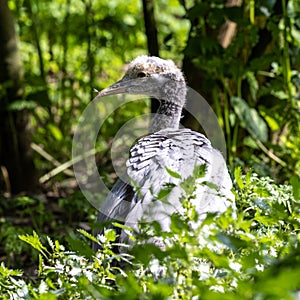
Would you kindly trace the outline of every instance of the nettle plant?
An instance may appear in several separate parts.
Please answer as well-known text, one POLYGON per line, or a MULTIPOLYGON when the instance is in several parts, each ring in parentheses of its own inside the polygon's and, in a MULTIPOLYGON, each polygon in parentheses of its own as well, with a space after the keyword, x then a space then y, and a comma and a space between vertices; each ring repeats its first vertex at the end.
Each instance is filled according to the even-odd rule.
MULTIPOLYGON (((171 232, 162 232, 158 222, 140 224, 138 235, 122 225, 113 224, 126 230, 134 241, 134 246, 119 245, 117 230, 110 228, 106 229, 96 238, 83 230, 79 230, 80 236, 72 234, 68 237, 69 249, 58 241, 53 241, 48 238, 42 243, 43 238, 36 234, 19 236, 39 252, 39 262, 37 276, 34 281, 24 280, 21 271, 9 270, 2 264, 0 270, 0 291, 5 299, 139 299, 229 299, 294 299, 300 287, 300 257, 299 236, 300 220, 299 203, 293 195, 294 191, 290 185, 277 185, 269 178, 261 178, 250 172, 242 176, 240 169, 235 169, 235 185, 234 192, 236 196, 237 209, 234 213, 230 208, 220 215, 208 214, 198 227, 192 230, 188 224, 198 221, 197 213, 191 204, 196 178, 204 175, 204 169, 200 168, 194 177, 189 178, 182 183, 184 194, 182 198, 183 210, 171 216, 171 232), (165 248, 146 242, 158 235, 165 248), (89 246, 91 241, 101 244, 101 249, 94 253, 89 246), (119 248, 123 249, 123 253, 118 253, 119 248)), ((158 197, 162 198, 170 192, 171 187, 167 186, 158 197)))

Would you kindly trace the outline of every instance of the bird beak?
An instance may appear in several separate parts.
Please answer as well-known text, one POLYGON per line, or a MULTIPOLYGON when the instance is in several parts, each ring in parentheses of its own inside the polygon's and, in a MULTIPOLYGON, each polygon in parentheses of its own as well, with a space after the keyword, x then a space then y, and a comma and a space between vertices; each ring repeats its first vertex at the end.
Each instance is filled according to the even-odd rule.
POLYGON ((98 93, 98 96, 102 97, 103 96, 118 94, 123 94, 128 92, 128 87, 130 87, 130 85, 128 85, 128 80, 121 79, 121 80, 113 84, 107 88, 104 89, 98 93))

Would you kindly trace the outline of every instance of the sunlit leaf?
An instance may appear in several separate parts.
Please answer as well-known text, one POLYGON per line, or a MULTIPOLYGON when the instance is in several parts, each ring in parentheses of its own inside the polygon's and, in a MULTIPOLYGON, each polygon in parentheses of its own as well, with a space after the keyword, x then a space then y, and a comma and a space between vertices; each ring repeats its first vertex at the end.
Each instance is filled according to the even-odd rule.
POLYGON ((56 125, 52 124, 48 124, 48 128, 53 137, 58 141, 61 141, 63 138, 63 134, 59 128, 56 125))
POLYGON ((299 176, 295 175, 293 175, 290 180, 291 186, 292 184, 293 191, 293 195, 296 200, 300 200, 300 180, 299 176))
POLYGON ((243 189, 244 187, 244 185, 243 180, 241 176, 242 172, 241 171, 241 167, 236 167, 234 171, 234 176, 237 183, 240 189, 243 189))
POLYGON ((37 105, 35 101, 23 100, 18 100, 20 101, 15 101, 9 104, 8 109, 8 110, 15 111, 20 111, 26 109, 30 110, 34 109, 37 105))
POLYGON ((180 179, 181 179, 181 175, 178 173, 174 171, 167 167, 166 166, 166 170, 169 174, 170 175, 175 178, 180 179))
POLYGON ((25 242, 29 244, 34 248, 39 251, 39 252, 45 256, 48 252, 46 247, 42 244, 39 237, 36 233, 37 232, 33 231, 33 235, 19 235, 19 239, 20 239, 25 242))

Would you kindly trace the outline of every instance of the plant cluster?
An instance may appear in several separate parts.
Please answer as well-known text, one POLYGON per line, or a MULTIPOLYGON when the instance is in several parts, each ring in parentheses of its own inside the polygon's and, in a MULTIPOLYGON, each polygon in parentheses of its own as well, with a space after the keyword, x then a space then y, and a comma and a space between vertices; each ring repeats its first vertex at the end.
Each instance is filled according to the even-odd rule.
MULTIPOLYGON (((24 67, 24 99, 9 103, 9 112, 27 110, 34 130, 32 147, 35 152, 35 165, 41 174, 40 181, 46 191, 39 199, 22 196, 10 199, 1 196, 0 221, 1 260, 0 271, 0 298, 7 299, 236 299, 295 299, 299 294, 300 284, 299 211, 300 187, 300 147, 299 90, 300 8, 298 0, 246 0, 235 6, 228 6, 225 0, 204 1, 159 1, 155 2, 158 37, 162 57, 174 59, 178 65, 182 61, 188 84, 202 94, 207 92, 226 136, 231 167, 238 165, 245 169, 251 168, 256 171, 242 176, 241 167, 234 170, 237 212, 229 211, 220 215, 209 214, 196 230, 191 231, 188 224, 199 218, 190 204, 193 195, 193 179, 185 184, 184 213, 172 215, 171 232, 162 232, 158 223, 140 227, 140 236, 130 234, 131 230, 115 223, 116 228, 126 229, 135 241, 133 248, 118 244, 118 230, 107 229, 96 239, 87 232, 97 214, 65 178, 73 178, 70 159, 72 138, 82 111, 94 96, 93 88, 100 89, 119 79, 124 63, 145 52, 146 37, 143 31, 141 1, 99 0, 63 0, 57 1, 9 0, 8 4, 15 17, 24 67), (219 35, 227 25, 235 28, 229 44, 225 45, 219 35), (147 243, 150 235, 161 236, 165 249, 147 243), (33 276, 27 267, 38 259, 37 273, 33 276), (91 250, 90 241, 98 242, 102 247, 96 254, 91 250), (60 185, 66 186, 73 193, 55 193, 60 185), (85 227, 87 231, 72 232, 74 227, 85 227), (120 247, 128 251, 122 254, 117 251, 120 247), (78 220, 85 222, 78 225, 78 220)), ((110 115, 103 126, 96 147, 96 159, 102 168, 101 173, 109 183, 113 181, 109 152, 112 138, 125 122, 148 111, 149 105, 132 102, 110 115)), ((165 188, 158 196, 164 197, 172 187, 165 188)), ((106 106, 101 104, 98 111, 106 111, 106 106)))
MULTIPOLYGON (((208 1, 163 1, 155 4, 157 28, 161 57, 174 59, 179 66, 183 60, 183 69, 188 80, 188 85, 200 92, 211 102, 226 136, 229 162, 233 166, 253 167, 259 175, 275 176, 281 182, 287 182, 292 174, 299 174, 299 123, 299 63, 299 5, 297 0, 281 1, 243 1, 239 5, 228 6, 224 0, 208 1), (226 46, 221 36, 229 32, 233 27, 233 33, 226 46), (192 70, 185 66, 187 60, 195 66, 192 70)), ((143 31, 141 3, 133 0, 128 4, 118 0, 110 1, 88 1, 70 0, 54 2, 31 1, 9 1, 9 5, 15 16, 25 74, 25 99, 11 104, 10 110, 29 109, 34 130, 33 144, 40 146, 49 156, 44 155, 35 147, 35 166, 44 174, 70 159, 72 137, 81 113, 95 95, 93 88, 101 89, 118 80, 124 64, 140 54, 145 54, 146 39, 143 31)), ((111 139, 122 125, 132 117, 146 112, 149 106, 136 102, 129 107, 121 109, 110 116, 101 131, 101 142, 97 151, 105 156, 102 162, 103 169, 111 171, 107 162, 111 139)), ((70 170, 57 173, 55 179, 59 181, 70 175, 70 170)))
MULTIPOLYGON (((57 240, 53 241, 47 237, 44 244, 35 232, 31 235, 21 235, 20 239, 31 245, 39 254, 38 274, 34 280, 22 280, 22 272, 8 269, 2 264, 0 270, 0 289, 3 299, 165 299, 255 299, 294 299, 300 289, 300 250, 299 246, 300 206, 293 195, 295 191, 290 185, 276 185, 269 177, 261 178, 250 172, 242 176, 239 168, 235 170, 237 212, 230 209, 221 215, 209 214, 196 230, 190 230, 189 223, 196 221, 198 217, 190 203, 194 192, 193 177, 183 183, 185 194, 182 200, 184 212, 172 215, 170 232, 162 232, 158 223, 143 225, 138 236, 131 237, 136 240, 132 248, 118 243, 115 229, 107 229, 96 238, 83 230, 79 230, 80 236, 73 236, 69 250, 57 240), (160 237, 165 249, 146 242, 152 235, 160 237), (91 240, 98 243, 102 248, 94 253, 89 246, 91 240), (128 250, 118 253, 119 246, 128 250)), ((113 224, 124 229, 123 225, 113 224)))
MULTIPOLYGON (((260 175, 275 177, 281 182, 286 181, 291 174, 300 174, 299 154, 300 110, 299 91, 300 87, 299 58, 299 26, 300 22, 299 15, 300 7, 298 1, 244 1, 230 5, 225 1, 202 1, 191 4, 184 1, 186 12, 186 18, 190 21, 191 27, 188 40, 184 52, 186 57, 193 62, 197 69, 198 82, 193 87, 204 93, 214 106, 216 112, 225 132, 230 166, 239 165, 252 168, 260 175)), ((196 75, 191 74, 191 82, 196 75)))

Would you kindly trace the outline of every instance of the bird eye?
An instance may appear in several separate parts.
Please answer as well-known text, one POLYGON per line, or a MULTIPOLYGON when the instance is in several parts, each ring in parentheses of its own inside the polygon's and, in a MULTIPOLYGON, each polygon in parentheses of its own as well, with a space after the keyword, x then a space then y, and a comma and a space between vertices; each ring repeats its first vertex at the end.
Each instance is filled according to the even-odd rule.
POLYGON ((147 76, 145 72, 139 72, 138 74, 137 72, 137 77, 140 78, 146 77, 147 76))

